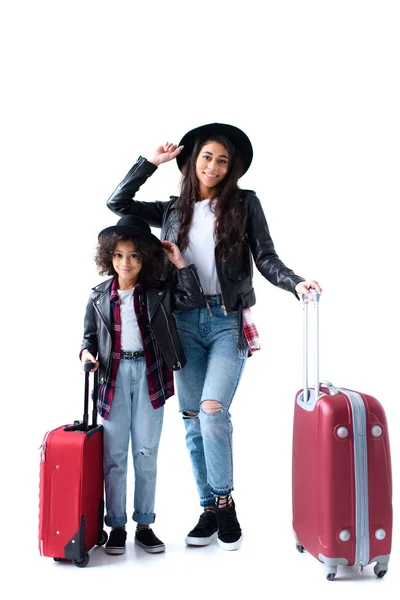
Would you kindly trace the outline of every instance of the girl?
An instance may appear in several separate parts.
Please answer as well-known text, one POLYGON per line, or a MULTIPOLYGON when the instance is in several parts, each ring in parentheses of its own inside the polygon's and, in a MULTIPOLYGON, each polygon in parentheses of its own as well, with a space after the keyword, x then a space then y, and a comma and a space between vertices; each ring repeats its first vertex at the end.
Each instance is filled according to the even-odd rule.
POLYGON ((135 478, 134 509, 133 520, 137 522, 135 542, 149 553, 163 552, 166 546, 156 536, 150 527, 155 519, 154 509, 158 450, 163 420, 163 406, 167 398, 174 394, 172 370, 183 369, 186 361, 176 329, 172 310, 192 310, 202 304, 203 297, 194 265, 188 267, 175 243, 160 240, 153 235, 147 223, 133 216, 120 218, 116 226, 101 230, 95 259, 100 275, 106 274, 112 277, 93 288, 86 310, 81 357, 82 362, 93 362, 99 370, 98 410, 103 419, 104 435, 104 465, 106 508, 105 524, 112 528, 105 550, 108 554, 121 554, 125 552, 126 536, 126 484, 128 447, 131 440, 135 478), (177 286, 162 281, 165 254, 176 269, 177 286))
POLYGON ((183 371, 175 374, 180 407, 186 428, 186 440, 203 511, 197 524, 185 539, 188 545, 206 545, 217 536, 219 545, 226 550, 234 550, 240 547, 242 535, 233 500, 232 428, 229 410, 245 365, 247 355, 259 348, 257 334, 248 309, 256 303, 252 281, 252 260, 267 281, 298 296, 304 294, 311 297, 310 287, 322 291, 317 281, 306 281, 284 265, 276 253, 260 201, 254 192, 238 188, 238 179, 249 169, 253 154, 251 142, 245 133, 236 127, 218 122, 198 127, 188 132, 177 145, 168 143, 158 148, 149 161, 141 156, 107 202, 108 206, 114 213, 139 216, 152 226, 161 228, 161 238, 178 244, 185 259, 196 263, 204 295, 203 306, 177 316, 177 327, 188 363, 183 371), (160 165, 176 158, 183 176, 180 196, 165 202, 140 202, 133 199, 139 188, 160 165))

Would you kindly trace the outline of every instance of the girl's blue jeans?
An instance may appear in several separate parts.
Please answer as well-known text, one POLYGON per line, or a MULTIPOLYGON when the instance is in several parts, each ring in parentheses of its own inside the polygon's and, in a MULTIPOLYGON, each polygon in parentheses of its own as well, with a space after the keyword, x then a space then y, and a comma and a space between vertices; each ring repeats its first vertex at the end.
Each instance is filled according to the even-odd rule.
POLYGON ((104 465, 106 508, 105 524, 111 527, 121 527, 127 523, 126 504, 127 478, 127 467, 129 440, 131 440, 134 470, 134 505, 133 520, 141 524, 152 524, 156 518, 154 513, 157 467, 157 456, 163 420, 164 407, 154 409, 149 399, 145 357, 132 360, 121 359, 117 376, 115 393, 108 419, 103 421, 104 433, 104 465))
POLYGON ((200 503, 203 507, 213 505, 215 496, 229 494, 233 489, 232 431, 231 416, 229 410, 247 360, 238 357, 238 312, 231 312, 225 316, 222 310, 220 297, 216 296, 209 303, 211 312, 205 307, 182 313, 174 313, 187 364, 182 370, 174 372, 180 410, 183 414, 186 431, 186 442, 200 499, 200 503), (201 404, 207 400, 213 400, 219 403, 217 412, 206 412, 201 404), (193 412, 197 416, 188 416, 193 412))

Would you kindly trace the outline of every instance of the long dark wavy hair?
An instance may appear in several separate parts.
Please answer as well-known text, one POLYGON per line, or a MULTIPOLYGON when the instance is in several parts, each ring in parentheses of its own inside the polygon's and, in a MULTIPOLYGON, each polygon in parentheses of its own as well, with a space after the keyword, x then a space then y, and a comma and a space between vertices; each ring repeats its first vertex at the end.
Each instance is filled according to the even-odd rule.
POLYGON ((205 140, 198 139, 195 143, 192 151, 185 162, 181 184, 181 191, 177 206, 180 223, 179 234, 179 245, 182 252, 188 247, 189 239, 189 232, 193 218, 194 204, 201 199, 199 183, 196 174, 196 161, 201 150, 207 143, 217 142, 223 145, 227 150, 229 159, 227 173, 223 180, 214 188, 217 198, 214 210, 215 214, 215 231, 216 243, 221 245, 223 261, 239 252, 243 235, 243 218, 239 203, 240 193, 237 183, 243 172, 243 166, 241 158, 234 145, 224 135, 212 135, 205 140))
POLYGON ((166 258, 162 248, 146 241, 138 237, 123 235, 114 232, 101 236, 98 243, 94 259, 100 275, 117 275, 112 263, 112 259, 115 248, 120 241, 132 241, 135 247, 135 251, 138 255, 138 260, 143 264, 138 276, 138 283, 142 283, 145 287, 156 287, 164 277, 166 264, 166 258))

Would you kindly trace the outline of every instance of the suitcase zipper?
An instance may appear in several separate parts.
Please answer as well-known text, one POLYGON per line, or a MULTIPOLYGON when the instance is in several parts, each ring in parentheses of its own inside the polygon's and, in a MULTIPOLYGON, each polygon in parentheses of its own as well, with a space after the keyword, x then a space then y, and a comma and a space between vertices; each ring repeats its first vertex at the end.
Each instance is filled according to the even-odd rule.
POLYGON ((369 562, 369 554, 370 550, 369 537, 368 491, 367 439, 366 434, 366 411, 364 402, 359 394, 346 390, 341 389, 340 392, 346 395, 349 400, 351 406, 353 421, 354 457, 355 488, 356 532, 355 565, 359 566, 359 573, 362 574, 364 568, 369 562))
POLYGON ((47 431, 40 446, 39 445, 39 449, 41 453, 41 461, 44 462, 45 462, 46 458, 46 451, 47 439, 49 435, 52 431, 55 431, 55 429, 54 429, 47 431))

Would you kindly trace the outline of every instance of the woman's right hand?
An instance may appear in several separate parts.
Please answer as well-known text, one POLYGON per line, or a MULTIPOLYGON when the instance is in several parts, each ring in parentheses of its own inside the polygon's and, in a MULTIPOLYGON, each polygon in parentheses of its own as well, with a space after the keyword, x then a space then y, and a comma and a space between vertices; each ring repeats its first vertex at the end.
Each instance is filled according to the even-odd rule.
POLYGON ((152 158, 148 159, 151 163, 157 166, 163 163, 170 161, 174 159, 179 155, 182 150, 184 146, 178 146, 172 143, 166 142, 165 144, 158 147, 155 152, 152 158))
POLYGON ((94 368, 90 370, 90 372, 94 372, 99 368, 99 364, 100 364, 86 348, 82 353, 81 356, 81 361, 83 364, 87 362, 91 362, 96 364, 94 368))

